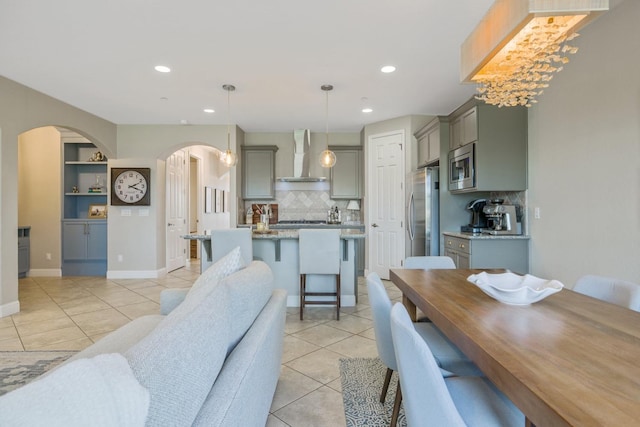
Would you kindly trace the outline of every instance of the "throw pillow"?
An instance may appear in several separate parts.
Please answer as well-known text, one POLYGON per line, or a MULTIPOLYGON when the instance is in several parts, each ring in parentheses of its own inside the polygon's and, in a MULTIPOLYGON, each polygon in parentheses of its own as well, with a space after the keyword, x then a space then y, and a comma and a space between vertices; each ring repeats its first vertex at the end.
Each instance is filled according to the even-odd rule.
POLYGON ((271 297, 273 289, 273 274, 269 266, 264 261, 253 261, 248 268, 243 269, 223 279, 219 284, 228 288, 229 300, 229 313, 233 313, 233 321, 230 325, 230 331, 228 353, 232 351, 235 346, 242 338, 271 297))
POLYGON ((204 286, 213 286, 223 278, 239 270, 245 266, 239 246, 232 250, 226 255, 217 261, 201 274, 191 287, 191 291, 194 291, 204 286))

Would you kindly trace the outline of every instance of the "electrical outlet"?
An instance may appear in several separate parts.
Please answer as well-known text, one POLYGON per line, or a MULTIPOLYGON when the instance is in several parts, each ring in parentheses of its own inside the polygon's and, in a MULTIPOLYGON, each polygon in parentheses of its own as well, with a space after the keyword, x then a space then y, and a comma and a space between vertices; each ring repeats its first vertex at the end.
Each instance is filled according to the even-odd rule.
POLYGON ((118 257, 117 258, 118 262, 123 262, 123 256, 124 255, 120 254, 116 256, 118 257))
POLYGON ((45 258, 46 256, 46 260, 52 260, 52 254, 50 253, 46 253, 45 258))
POLYGON ((536 219, 540 219, 541 217, 540 209, 539 207, 535 207, 534 210, 534 218, 536 219))

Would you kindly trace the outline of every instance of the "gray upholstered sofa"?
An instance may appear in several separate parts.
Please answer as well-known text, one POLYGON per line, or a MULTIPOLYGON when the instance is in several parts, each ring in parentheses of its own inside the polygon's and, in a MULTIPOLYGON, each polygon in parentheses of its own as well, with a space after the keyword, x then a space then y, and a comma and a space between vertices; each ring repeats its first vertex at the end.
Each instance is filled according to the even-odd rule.
POLYGON ((128 383, 109 385, 116 393, 101 392, 94 399, 102 412, 107 405, 115 407, 107 413, 118 412, 118 420, 93 420, 92 425, 138 425, 141 418, 146 426, 265 426, 280 371, 286 307, 286 291, 273 288, 273 276, 268 266, 259 260, 243 268, 239 248, 220 260, 202 274, 190 290, 167 290, 161 297, 163 315, 144 316, 135 320, 106 336, 45 376, 0 398, 0 417, 17 425, 37 425, 38 414, 32 412, 34 398, 61 389, 70 391, 65 397, 73 402, 57 402, 53 408, 43 407, 43 425, 82 425, 88 418, 75 414, 94 411, 88 395, 99 380, 84 374, 74 378, 80 364, 95 361, 93 368, 104 381, 118 380, 115 369, 103 363, 106 354, 112 358, 109 363, 120 363, 128 383), (75 408, 71 390, 79 392, 79 406, 75 408), (115 399, 126 400, 126 407, 120 402, 115 399), (53 417, 60 423, 51 423, 53 417), (27 415, 18 416, 20 410, 27 415))

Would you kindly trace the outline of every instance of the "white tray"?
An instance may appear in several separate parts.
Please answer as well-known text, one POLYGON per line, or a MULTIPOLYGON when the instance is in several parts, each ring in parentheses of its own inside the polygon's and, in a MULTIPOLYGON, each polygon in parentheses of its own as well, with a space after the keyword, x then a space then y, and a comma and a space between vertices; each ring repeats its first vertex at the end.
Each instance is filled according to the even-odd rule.
POLYGON ((484 272, 471 275, 466 279, 473 283, 489 296, 505 304, 518 305, 528 305, 540 301, 548 296, 560 291, 565 286, 557 280, 545 280, 528 274, 523 276, 512 273, 491 274, 484 272))

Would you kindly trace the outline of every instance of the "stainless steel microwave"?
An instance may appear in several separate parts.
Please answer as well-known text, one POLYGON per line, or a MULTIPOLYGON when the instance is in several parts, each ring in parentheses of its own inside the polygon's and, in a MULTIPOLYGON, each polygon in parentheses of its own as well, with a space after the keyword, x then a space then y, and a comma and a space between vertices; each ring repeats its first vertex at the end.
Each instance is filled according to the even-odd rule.
POLYGON ((475 151, 475 143, 471 143, 449 152, 449 190, 453 192, 461 192, 473 190, 476 186, 475 177, 475 161, 474 157, 475 151))

